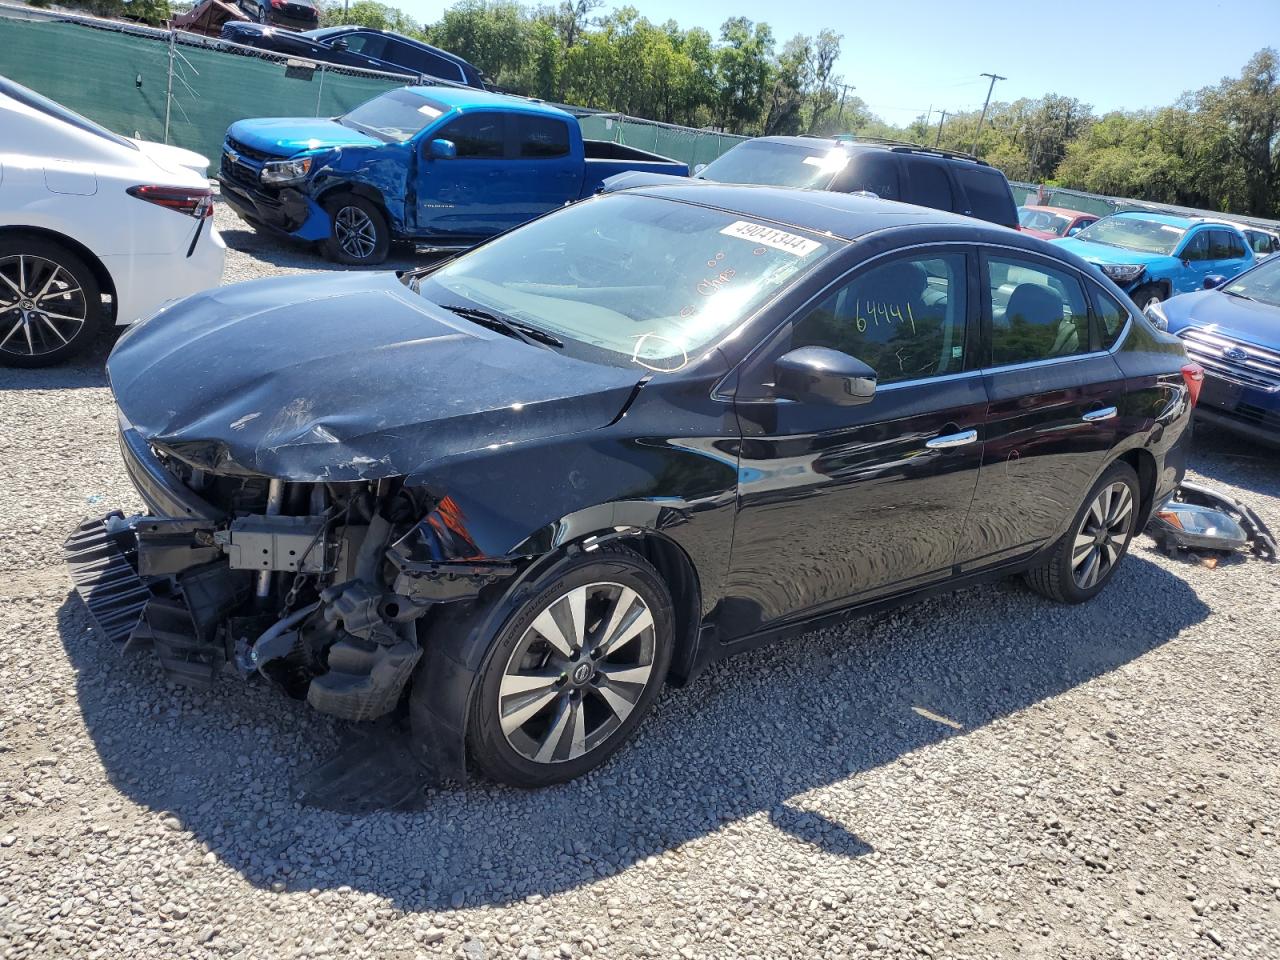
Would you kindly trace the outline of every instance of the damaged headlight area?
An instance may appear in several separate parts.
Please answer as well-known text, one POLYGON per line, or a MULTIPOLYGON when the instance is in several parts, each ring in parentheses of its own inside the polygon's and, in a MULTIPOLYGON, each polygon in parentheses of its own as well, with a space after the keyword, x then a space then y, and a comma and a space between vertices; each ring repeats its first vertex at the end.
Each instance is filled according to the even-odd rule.
POLYGON ((125 517, 117 512, 82 524, 66 542, 67 559, 78 590, 98 625, 110 639, 152 648, 169 679, 188 686, 208 686, 219 673, 261 674, 324 713, 352 720, 369 720, 393 710, 423 652, 418 636, 438 604, 469 600, 517 571, 513 562, 481 556, 466 529, 465 518, 450 498, 407 487, 397 478, 340 483, 300 482, 208 473, 137 442, 121 444, 132 479, 156 515, 125 517))
POLYGON ((301 157, 288 160, 267 162, 263 167, 260 173, 260 180, 265 185, 280 185, 294 182, 305 178, 311 169, 313 157, 301 157))

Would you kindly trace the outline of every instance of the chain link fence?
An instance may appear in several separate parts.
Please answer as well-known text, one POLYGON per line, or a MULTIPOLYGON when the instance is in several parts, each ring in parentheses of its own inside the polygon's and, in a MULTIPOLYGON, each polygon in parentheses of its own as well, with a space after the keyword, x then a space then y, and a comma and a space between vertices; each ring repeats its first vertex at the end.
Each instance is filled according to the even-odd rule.
POLYGON ((1276 232, 1280 230, 1280 221, 1238 215, 1140 200, 1096 195, 1065 188, 1010 181, 1015 200, 1020 205, 1048 205, 1104 216, 1123 211, 1143 211, 1189 217, 1202 217, 1223 220, 1276 232))
MULTIPOLYGON (((445 83, 437 79, 370 71, 302 60, 180 30, 169 30, 0 3, 0 73, 125 136, 175 144, 199 152, 216 163, 227 126, 242 118, 268 116, 335 116, 386 90, 412 82, 445 83)), ((584 136, 642 148, 693 165, 708 163, 744 138, 565 106, 582 121, 584 136)))

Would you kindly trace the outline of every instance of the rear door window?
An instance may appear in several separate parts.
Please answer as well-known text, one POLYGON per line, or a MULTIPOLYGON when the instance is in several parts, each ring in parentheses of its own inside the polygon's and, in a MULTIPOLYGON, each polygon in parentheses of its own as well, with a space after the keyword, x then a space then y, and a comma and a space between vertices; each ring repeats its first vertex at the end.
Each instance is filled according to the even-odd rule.
POLYGON ((1245 245, 1243 239, 1233 231, 1227 231, 1228 241, 1229 259, 1241 259, 1247 256, 1245 245))
POLYGON ((869 191, 884 199, 899 200, 901 196, 898 159, 886 151, 868 150, 855 155, 833 184, 832 189, 839 192, 869 191))
POLYGON ((418 73, 437 78, 457 82, 466 80, 458 65, 432 52, 403 41, 392 39, 389 43, 386 59, 418 73))
POLYGON ((569 152, 569 131, 566 122, 557 119, 538 116, 512 115, 509 120, 514 129, 517 156, 525 159, 565 157, 569 152))
POLYGON ((991 222, 1009 225, 1014 224, 1016 212, 1007 182, 999 172, 988 167, 974 167, 957 164, 953 169, 968 198, 970 216, 991 222))
POLYGON ((1073 275, 1035 260, 993 255, 988 258, 988 273, 992 332, 991 341, 993 366, 1061 358, 1090 351, 1088 311, 1084 293, 1079 280, 1073 275))
POLYGON ((953 193, 949 176, 945 167, 942 163, 918 157, 905 157, 908 187, 905 199, 919 205, 946 211, 953 211, 955 206, 953 193))

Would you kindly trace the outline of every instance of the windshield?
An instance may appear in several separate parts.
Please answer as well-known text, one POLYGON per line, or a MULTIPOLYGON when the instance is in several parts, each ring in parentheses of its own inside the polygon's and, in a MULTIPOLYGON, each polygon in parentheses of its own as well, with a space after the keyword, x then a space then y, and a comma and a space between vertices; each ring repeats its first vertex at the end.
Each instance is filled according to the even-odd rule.
POLYGON ((812 147, 765 141, 749 141, 734 147, 706 167, 698 176, 703 179, 721 182, 809 188, 826 188, 832 180, 849 162, 850 154, 845 148, 833 147, 821 140, 815 140, 812 147))
MULTIPOLYGON (((1222 288, 1226 293, 1239 297, 1244 297, 1271 306, 1280 307, 1280 260, 1269 259, 1256 268, 1242 275, 1222 288)), ((1280 332, 1280 324, 1277 324, 1277 332, 1280 332)))
POLYGON ((1021 226, 1029 229, 1052 233, 1056 236, 1064 236, 1071 223, 1071 219, 1065 216, 1044 211, 1025 208, 1020 208, 1019 215, 1019 221, 1021 226))
POLYGON ((1167 255, 1171 255, 1186 232, 1184 228, 1157 221, 1124 216, 1113 216, 1099 220, 1076 235, 1076 239, 1113 246, 1133 251, 1167 255))
POLYGON ((438 305, 491 311, 561 338, 567 352, 589 360, 669 372, 677 370, 770 298, 827 257, 842 241, 814 237, 735 214, 682 202, 617 193, 576 204, 517 229, 444 266, 422 279, 418 292, 438 305))
POLYGON ((343 125, 380 138, 389 142, 404 143, 449 110, 448 106, 402 89, 387 92, 362 104, 338 119, 343 125))

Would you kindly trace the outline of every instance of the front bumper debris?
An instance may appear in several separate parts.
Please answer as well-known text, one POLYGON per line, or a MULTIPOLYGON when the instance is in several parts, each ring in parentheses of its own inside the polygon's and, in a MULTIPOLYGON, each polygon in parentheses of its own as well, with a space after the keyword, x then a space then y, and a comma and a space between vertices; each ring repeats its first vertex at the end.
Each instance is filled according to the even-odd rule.
POLYGON ((1277 543, 1267 527, 1250 508, 1221 492, 1186 480, 1177 490, 1171 500, 1154 512, 1146 530, 1165 552, 1174 555, 1184 550, 1231 552, 1246 548, 1257 558, 1273 561, 1277 559, 1277 543))

